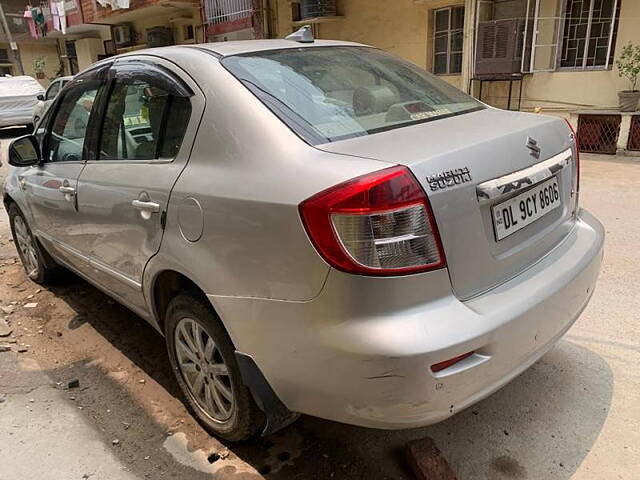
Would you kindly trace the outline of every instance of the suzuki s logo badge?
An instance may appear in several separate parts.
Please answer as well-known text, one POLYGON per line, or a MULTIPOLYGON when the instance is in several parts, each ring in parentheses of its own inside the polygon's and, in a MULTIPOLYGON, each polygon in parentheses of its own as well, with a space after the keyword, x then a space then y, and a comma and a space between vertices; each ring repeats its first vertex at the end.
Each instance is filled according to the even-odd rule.
POLYGON ((538 159, 540 158, 541 150, 542 149, 538 146, 538 142, 534 139, 530 137, 527 137, 527 141, 526 146, 530 151, 529 153, 535 158, 538 159))

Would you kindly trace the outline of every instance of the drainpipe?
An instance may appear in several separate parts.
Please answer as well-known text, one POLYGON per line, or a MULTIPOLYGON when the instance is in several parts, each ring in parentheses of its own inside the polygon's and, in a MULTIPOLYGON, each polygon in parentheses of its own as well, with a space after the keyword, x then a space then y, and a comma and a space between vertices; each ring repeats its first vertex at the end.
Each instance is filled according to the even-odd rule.
POLYGON ((264 15, 263 0, 252 0, 253 17, 253 21, 254 39, 261 39, 265 38, 264 25, 264 15))
POLYGON ((8 40, 10 44, 10 47, 13 53, 14 58, 19 71, 20 75, 24 75, 24 71, 20 55, 17 44, 13 40, 6 18, 3 7, 2 6, 2 2, 0 2, 0 19, 3 29, 8 40))
POLYGON ((470 88, 471 80, 474 75, 475 44, 476 32, 477 0, 465 0, 465 12, 463 36, 464 40, 463 46, 462 75, 461 90, 468 92, 470 88))

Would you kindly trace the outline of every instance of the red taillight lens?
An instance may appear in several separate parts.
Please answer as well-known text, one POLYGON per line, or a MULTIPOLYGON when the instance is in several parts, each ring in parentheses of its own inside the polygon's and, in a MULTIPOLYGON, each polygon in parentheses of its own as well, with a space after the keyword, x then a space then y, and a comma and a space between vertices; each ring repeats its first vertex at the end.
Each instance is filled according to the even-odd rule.
POLYGON ((573 183, 572 187, 576 197, 575 204, 575 211, 577 211, 579 202, 580 176, 580 153, 579 140, 577 135, 574 129, 569 120, 565 119, 566 122, 572 132, 575 144, 575 151, 573 183))
POLYGON ((332 266, 346 272, 369 275, 395 275, 419 272, 444 267, 445 257, 429 201, 421 186, 406 167, 396 166, 358 177, 328 189, 302 202, 299 208, 303 223, 311 240, 323 258, 332 266))

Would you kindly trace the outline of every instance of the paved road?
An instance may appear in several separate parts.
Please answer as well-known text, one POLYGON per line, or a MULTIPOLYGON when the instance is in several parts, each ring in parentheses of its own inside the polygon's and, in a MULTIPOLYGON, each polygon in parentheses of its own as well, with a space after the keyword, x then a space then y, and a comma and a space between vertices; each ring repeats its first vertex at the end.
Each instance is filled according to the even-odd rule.
POLYGON ((605 261, 599 284, 590 306, 557 347, 511 384, 475 406, 436 426, 409 431, 389 432, 368 430, 306 417, 271 438, 226 447, 205 434, 183 408, 164 353, 163 340, 142 321, 81 280, 39 291, 6 256, 13 256, 2 211, 0 221, 0 303, 37 301, 39 306, 29 311, 19 308, 9 318, 19 344, 29 343, 29 351, 20 355, 0 353, 0 394, 9 392, 0 406, 0 480, 31 477, 45 479, 73 479, 88 465, 106 464, 127 477, 95 472, 91 479, 150 478, 181 478, 187 480, 206 478, 256 479, 260 470, 268 479, 411 479, 402 451, 408 440, 431 436, 461 479, 637 479, 640 471, 640 377, 636 371, 640 360, 640 262, 637 256, 640 249, 640 162, 615 157, 583 156, 582 203, 602 220, 608 232, 605 261), (65 464, 75 473, 66 477, 48 475, 33 462, 48 450, 51 464, 65 464), (66 392, 53 386, 74 377, 88 388, 66 392), (40 440, 43 431, 69 448, 50 450, 40 440), (37 374, 36 390, 23 389, 26 379, 37 374), (219 451, 224 458, 209 464, 208 456, 219 451), (50 426, 55 423, 68 427, 58 430, 50 426), (42 428, 27 428, 35 423, 42 428))

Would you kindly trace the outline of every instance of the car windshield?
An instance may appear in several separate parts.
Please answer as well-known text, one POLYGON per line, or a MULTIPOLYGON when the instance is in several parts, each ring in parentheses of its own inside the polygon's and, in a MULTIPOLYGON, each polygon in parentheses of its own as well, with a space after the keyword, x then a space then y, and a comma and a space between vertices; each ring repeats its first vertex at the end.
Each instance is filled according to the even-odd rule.
POLYGON ((223 65, 242 82, 296 132, 312 143, 317 144, 361 136, 474 111, 484 108, 481 103, 433 75, 409 63, 376 49, 367 47, 311 47, 258 52, 227 57, 222 60, 223 65))

